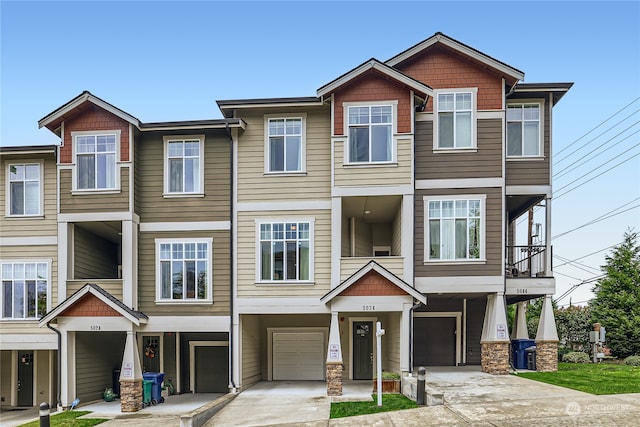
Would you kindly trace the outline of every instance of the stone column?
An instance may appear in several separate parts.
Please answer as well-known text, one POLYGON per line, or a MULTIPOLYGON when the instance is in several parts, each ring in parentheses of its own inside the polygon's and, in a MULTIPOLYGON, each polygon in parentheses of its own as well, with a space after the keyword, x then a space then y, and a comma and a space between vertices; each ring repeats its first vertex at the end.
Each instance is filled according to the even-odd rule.
POLYGON ((557 349, 559 340, 556 327, 555 318, 551 301, 551 295, 546 294, 541 313, 536 338, 536 370, 542 372, 554 372, 558 370, 557 349))
POLYGON ((332 310, 331 317, 331 321, 329 337, 329 348, 327 353, 326 368, 327 394, 329 396, 342 396, 343 377, 343 361, 341 349, 339 326, 338 312, 332 310))
POLYGON ((506 311, 504 301, 504 293, 488 294, 481 341, 481 366, 483 372, 493 374, 509 374, 509 348, 510 342, 507 329, 506 311))
POLYGON ((343 368, 343 362, 327 362, 326 366, 327 396, 341 396, 343 383, 342 384, 343 368))
POLYGON ((128 380, 124 380, 120 379, 120 390, 121 412, 125 413, 136 412, 143 408, 143 404, 142 400, 143 396, 143 390, 142 379, 128 380))
POLYGON ((141 410, 143 405, 142 371, 137 348, 135 335, 133 331, 127 331, 124 354, 121 368, 120 381, 120 390, 121 412, 135 412, 141 410))

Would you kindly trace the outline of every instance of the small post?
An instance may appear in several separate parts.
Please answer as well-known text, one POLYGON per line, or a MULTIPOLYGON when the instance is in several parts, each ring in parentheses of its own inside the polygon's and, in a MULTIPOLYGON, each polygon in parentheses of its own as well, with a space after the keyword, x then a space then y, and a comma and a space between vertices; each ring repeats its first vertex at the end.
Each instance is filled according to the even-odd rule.
POLYGON ((50 407, 48 403, 44 402, 40 404, 39 409, 39 426, 42 427, 50 427, 50 407))
POLYGON ((376 322, 377 352, 377 406, 380 407, 382 406, 382 372, 381 349, 381 337, 385 334, 385 330, 381 328, 381 322, 376 322))
POLYGON ((426 388, 425 384, 426 380, 426 371, 425 367, 420 366, 418 369, 417 391, 416 396, 416 403, 419 405, 426 405, 425 397, 426 393, 426 388))

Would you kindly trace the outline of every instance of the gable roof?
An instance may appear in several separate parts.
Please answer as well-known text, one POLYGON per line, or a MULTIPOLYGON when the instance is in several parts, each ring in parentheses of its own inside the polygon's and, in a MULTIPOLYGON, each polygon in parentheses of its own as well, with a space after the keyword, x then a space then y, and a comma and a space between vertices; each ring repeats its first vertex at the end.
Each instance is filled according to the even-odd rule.
POLYGON ((366 72, 374 70, 409 87, 422 96, 433 96, 433 92, 432 88, 425 84, 418 81, 396 69, 372 57, 371 59, 356 67, 346 73, 323 86, 317 90, 317 96, 321 97, 334 91, 341 86, 357 78, 366 72))
POLYGON ((438 43, 443 45, 484 64, 494 69, 511 77, 515 80, 524 80, 524 72, 512 67, 505 63, 483 53, 478 50, 456 40, 438 31, 432 36, 421 42, 396 55, 385 62, 389 66, 394 67, 400 63, 420 53, 424 50, 438 43))
POLYGON ((55 308, 43 316, 39 321, 39 326, 42 327, 54 319, 62 314, 89 293, 96 297, 108 306, 133 323, 138 326, 142 323, 147 323, 148 317, 143 313, 132 309, 128 307, 108 292, 96 284, 91 283, 87 283, 80 289, 73 294, 55 308))
POLYGON ((368 273, 374 271, 411 296, 426 305, 426 296, 415 289, 391 272, 373 260, 372 260, 344 281, 338 286, 320 298, 321 302, 327 303, 331 301, 334 297, 338 296, 347 289, 356 283, 368 273))

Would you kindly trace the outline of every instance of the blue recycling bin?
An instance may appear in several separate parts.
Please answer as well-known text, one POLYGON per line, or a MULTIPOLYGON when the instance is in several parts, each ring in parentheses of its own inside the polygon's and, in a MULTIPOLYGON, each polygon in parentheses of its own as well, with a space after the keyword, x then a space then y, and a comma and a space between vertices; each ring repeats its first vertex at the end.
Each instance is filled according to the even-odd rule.
POLYGON ((164 377, 165 373, 161 372, 144 372, 143 375, 143 379, 146 380, 153 381, 151 389, 151 404, 163 403, 164 399, 161 394, 162 384, 164 377))
POLYGON ((515 369, 528 369, 527 355, 526 350, 527 348, 535 346, 535 341, 531 339, 516 339, 511 341, 512 347, 513 364, 515 369))

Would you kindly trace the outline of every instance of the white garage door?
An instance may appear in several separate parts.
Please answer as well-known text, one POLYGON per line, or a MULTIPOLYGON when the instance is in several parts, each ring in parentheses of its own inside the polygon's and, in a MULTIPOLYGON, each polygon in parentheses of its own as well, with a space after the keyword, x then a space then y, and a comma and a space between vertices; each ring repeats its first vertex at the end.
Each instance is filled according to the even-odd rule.
POLYGON ((324 353, 324 334, 321 332, 273 332, 273 380, 324 380, 324 375, 325 362, 324 353))

